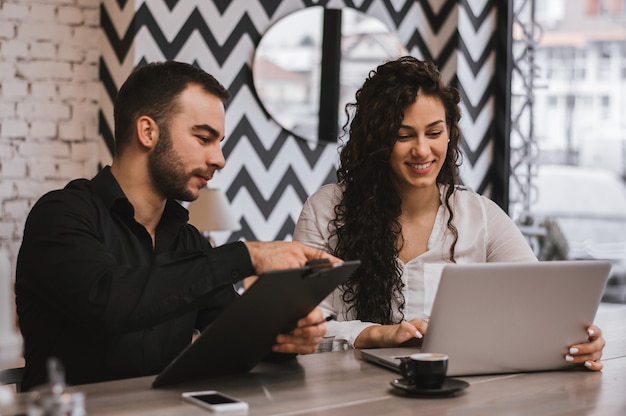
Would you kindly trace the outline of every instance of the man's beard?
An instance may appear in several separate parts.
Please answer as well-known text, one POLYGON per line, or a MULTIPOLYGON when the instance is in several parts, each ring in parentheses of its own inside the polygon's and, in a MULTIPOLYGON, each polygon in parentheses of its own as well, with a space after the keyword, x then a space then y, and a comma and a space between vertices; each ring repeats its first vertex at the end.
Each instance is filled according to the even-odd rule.
POLYGON ((189 177, 194 175, 185 172, 183 163, 178 153, 173 149, 171 137, 168 126, 159 126, 161 133, 154 149, 148 159, 148 172, 153 185, 156 189, 164 198, 185 201, 192 201, 198 197, 188 188, 189 177))

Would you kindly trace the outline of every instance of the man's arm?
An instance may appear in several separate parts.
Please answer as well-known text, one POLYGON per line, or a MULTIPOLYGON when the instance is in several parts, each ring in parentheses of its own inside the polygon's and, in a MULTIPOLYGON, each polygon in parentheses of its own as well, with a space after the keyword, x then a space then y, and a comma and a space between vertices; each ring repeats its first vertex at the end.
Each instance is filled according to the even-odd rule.
POLYGON ((115 233, 107 233, 100 228, 113 227, 102 219, 108 212, 80 194, 53 194, 46 195, 31 211, 26 224, 23 243, 18 257, 16 287, 17 294, 30 296, 64 311, 66 315, 98 331, 122 331, 143 328, 195 307, 209 293, 217 287, 227 286, 254 272, 247 250, 242 243, 229 244, 218 249, 200 245, 201 236, 191 227, 186 227, 180 238, 197 239, 192 249, 154 253, 146 260, 136 260, 136 253, 141 253, 142 247, 123 247, 114 239, 115 233))

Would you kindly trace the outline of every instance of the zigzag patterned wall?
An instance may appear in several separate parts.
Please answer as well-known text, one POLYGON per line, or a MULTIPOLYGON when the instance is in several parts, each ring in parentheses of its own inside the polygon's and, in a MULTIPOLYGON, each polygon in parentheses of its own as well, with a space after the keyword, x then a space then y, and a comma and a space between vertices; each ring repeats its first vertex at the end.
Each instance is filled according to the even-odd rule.
MULTIPOLYGON (((103 0, 101 11, 103 39, 100 73, 102 89, 101 95, 100 130, 103 141, 111 153, 113 146, 113 100, 119 87, 134 68, 145 62, 172 59, 193 63, 211 73, 229 89, 233 96, 227 107, 226 121, 227 137, 223 149, 227 161, 226 168, 217 174, 212 184, 225 192, 237 217, 241 219, 242 230, 217 238, 219 243, 241 239, 256 240, 289 239, 304 199, 323 184, 334 181, 338 144, 316 144, 298 139, 282 129, 266 115, 257 100, 252 83, 251 62, 255 47, 271 24, 287 14, 309 6, 351 7, 381 20, 396 33, 413 56, 436 60, 447 81, 459 86, 463 97, 464 161, 462 180, 481 193, 489 193, 493 143, 492 133, 495 17, 495 0, 433 0, 429 1, 373 0, 354 1, 266 0, 143 0, 103 0)), ((111 159, 104 157, 101 164, 109 164, 111 159)))

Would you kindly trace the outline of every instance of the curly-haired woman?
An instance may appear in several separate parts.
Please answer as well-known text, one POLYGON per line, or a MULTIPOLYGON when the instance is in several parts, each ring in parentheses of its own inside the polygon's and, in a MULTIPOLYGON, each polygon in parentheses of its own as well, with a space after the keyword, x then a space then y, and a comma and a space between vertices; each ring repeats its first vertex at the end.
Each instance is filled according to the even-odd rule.
MULTIPOLYGON (((333 350, 396 346, 407 343, 419 343, 427 328, 427 322, 443 266, 448 263, 502 262, 507 261, 531 262, 537 259, 516 225, 494 202, 458 184, 460 128, 459 91, 442 83, 440 72, 434 65, 408 56, 384 64, 372 71, 356 94, 356 101, 346 106, 346 113, 351 116, 348 133, 349 138, 341 150, 337 184, 324 186, 308 199, 300 215, 294 235, 295 240, 323 249, 343 259, 359 259, 363 264, 356 273, 322 303, 321 307, 327 316, 336 316, 336 321, 327 323, 329 341, 326 348, 333 350)), ((586 363, 588 368, 601 369, 599 361, 604 343, 599 328, 591 326, 590 342, 576 346, 567 360, 586 363)))

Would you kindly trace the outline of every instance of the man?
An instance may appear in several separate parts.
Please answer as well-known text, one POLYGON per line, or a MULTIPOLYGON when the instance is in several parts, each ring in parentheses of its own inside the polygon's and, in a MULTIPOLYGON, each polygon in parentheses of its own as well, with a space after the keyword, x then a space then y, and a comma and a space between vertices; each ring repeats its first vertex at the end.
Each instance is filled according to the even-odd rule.
MULTIPOLYGON (((337 259, 295 242, 237 242, 214 249, 195 228, 187 223, 188 213, 176 200, 191 201, 225 163, 220 144, 224 137, 225 112, 223 101, 230 97, 228 91, 209 74, 191 65, 175 62, 147 64, 132 74, 119 91, 114 110, 116 150, 112 163, 90 180, 80 179, 71 182, 62 190, 49 192, 35 204, 27 220, 17 263, 16 298, 20 326, 24 337, 25 373, 22 387, 27 390, 47 380, 46 361, 49 357, 58 357, 64 365, 68 384, 78 384, 159 373, 191 340, 193 332, 204 328, 237 296, 232 285, 247 276, 263 273, 268 270, 303 266, 307 260, 324 257, 337 259)), ((300 321, 292 333, 278 336, 273 351, 280 353, 313 353, 325 331, 321 311, 317 309, 300 321)), ((244 326, 232 331, 246 331, 244 326)))

